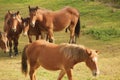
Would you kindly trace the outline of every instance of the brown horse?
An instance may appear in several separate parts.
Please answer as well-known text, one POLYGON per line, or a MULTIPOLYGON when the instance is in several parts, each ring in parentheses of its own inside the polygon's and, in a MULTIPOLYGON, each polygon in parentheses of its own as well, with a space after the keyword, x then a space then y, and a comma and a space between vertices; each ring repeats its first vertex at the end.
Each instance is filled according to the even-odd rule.
POLYGON ((53 35, 53 31, 60 31, 66 28, 68 28, 70 32, 70 38, 69 43, 76 43, 76 38, 79 37, 80 31, 80 21, 79 17, 80 17, 78 10, 77 10, 74 8, 70 7, 66 7, 62 9, 57 11, 53 11, 42 9, 37 7, 33 8, 30 8, 30 5, 29 7, 30 21, 32 26, 34 27, 36 20, 38 20, 41 27, 43 27, 44 30, 48 32, 49 40, 51 42, 53 42, 54 38, 53 35))
POLYGON ((0 47, 3 51, 4 49, 4 52, 8 52, 9 51, 8 44, 9 43, 7 37, 6 33, 0 31, 0 47))
POLYGON ((14 44, 14 51, 16 56, 18 53, 18 41, 20 34, 22 31, 22 22, 21 17, 19 13, 19 11, 14 13, 13 13, 9 11, 8 11, 6 15, 5 14, 4 27, 4 32, 8 33, 7 34, 7 37, 9 41, 10 51, 9 50, 9 55, 12 56, 11 52, 12 54, 12 40, 14 44))
POLYGON ((23 19, 22 18, 23 28, 23 35, 28 35, 29 41, 31 44, 32 42, 32 35, 35 35, 36 36, 36 40, 38 40, 40 35, 41 35, 41 32, 39 27, 36 26, 39 26, 36 20, 35 27, 31 27, 30 24, 30 18, 28 17, 23 19))
POLYGON ((30 66, 30 70, 29 75, 31 80, 36 80, 35 73, 35 72, 39 66, 41 66, 45 68, 46 69, 55 71, 56 70, 61 70, 61 71, 57 80, 61 80, 62 78, 65 74, 66 73, 68 77, 68 80, 72 80, 72 77, 71 70, 74 66, 76 64, 80 62, 85 62, 87 66, 88 67, 89 67, 95 77, 96 76, 99 74, 99 71, 97 63, 97 55, 98 51, 90 49, 87 48, 81 45, 72 44, 68 44, 66 43, 58 45, 56 44, 47 42, 43 40, 38 40, 25 46, 24 51, 23 49, 22 60, 22 72, 26 75, 27 75, 28 69, 28 63, 30 66))

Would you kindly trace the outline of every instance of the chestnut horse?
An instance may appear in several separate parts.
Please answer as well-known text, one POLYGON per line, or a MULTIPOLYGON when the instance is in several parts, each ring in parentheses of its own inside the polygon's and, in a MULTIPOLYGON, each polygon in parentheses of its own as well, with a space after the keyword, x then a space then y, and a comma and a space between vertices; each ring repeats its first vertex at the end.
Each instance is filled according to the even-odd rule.
POLYGON ((68 6, 60 10, 56 11, 52 11, 44 9, 38 8, 39 7, 32 8, 31 9, 29 5, 30 22, 33 27, 35 26, 36 19, 38 21, 39 21, 40 26, 44 28, 44 30, 48 32, 49 40, 51 42, 55 41, 54 40, 53 33, 53 31, 60 31, 64 29, 68 28, 70 32, 70 38, 69 43, 76 43, 76 38, 79 37, 80 31, 80 21, 79 17, 80 17, 78 10, 74 8, 68 6))
POLYGON ((56 70, 61 70, 61 71, 57 80, 61 80, 62 78, 65 74, 66 72, 68 79, 68 80, 72 80, 72 77, 71 70, 74 66, 76 64, 80 62, 85 62, 87 66, 88 67, 89 67, 95 77, 96 76, 99 74, 99 71, 97 63, 97 55, 98 51, 91 49, 89 49, 81 45, 71 44, 66 43, 58 45, 53 43, 50 43, 44 40, 38 40, 25 46, 22 54, 22 71, 26 76, 28 72, 28 63, 30 67, 30 70, 29 75, 31 80, 36 80, 35 72, 39 66, 41 66, 45 68, 46 69, 55 71, 56 70))
POLYGON ((14 44, 14 47, 15 57, 18 53, 18 41, 20 34, 22 31, 22 22, 21 17, 19 13, 19 11, 18 11, 14 13, 13 13, 9 11, 8 11, 6 15, 5 14, 4 27, 4 32, 8 33, 7 34, 7 37, 9 41, 10 51, 9 50, 9 55, 12 56, 12 40, 14 44))
POLYGON ((29 41, 31 44, 32 42, 32 37, 33 35, 36 36, 36 40, 38 40, 40 37, 41 35, 41 39, 44 39, 44 36, 43 31, 42 31, 38 21, 36 21, 35 26, 35 27, 30 26, 30 18, 28 17, 26 18, 22 18, 23 30, 23 34, 24 36, 28 35, 29 41))
POLYGON ((39 26, 36 21, 35 27, 31 27, 30 24, 30 18, 28 17, 23 19, 22 18, 23 28, 23 35, 28 35, 29 41, 31 44, 32 42, 32 35, 35 35, 36 36, 36 40, 38 40, 40 35, 41 35, 41 31, 40 31, 39 27, 36 26, 39 26))
POLYGON ((8 40, 6 33, 0 31, 0 47, 3 51, 4 49, 4 52, 8 52, 9 51, 8 44, 9 43, 8 40))

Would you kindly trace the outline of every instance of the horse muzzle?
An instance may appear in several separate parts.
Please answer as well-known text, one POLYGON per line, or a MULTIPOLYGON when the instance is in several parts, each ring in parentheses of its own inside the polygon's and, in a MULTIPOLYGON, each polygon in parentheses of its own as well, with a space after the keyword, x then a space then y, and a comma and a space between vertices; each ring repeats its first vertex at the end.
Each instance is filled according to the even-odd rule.
POLYGON ((36 27, 34 26, 36 25, 31 23, 31 26, 34 27, 36 27))
POLYGON ((95 75, 95 77, 100 74, 99 69, 98 71, 93 71, 92 73, 94 77, 95 75))
POLYGON ((31 27, 35 27, 35 23, 33 22, 31 22, 30 25, 31 27))
POLYGON ((15 32, 17 31, 16 28, 12 28, 12 31, 15 32))

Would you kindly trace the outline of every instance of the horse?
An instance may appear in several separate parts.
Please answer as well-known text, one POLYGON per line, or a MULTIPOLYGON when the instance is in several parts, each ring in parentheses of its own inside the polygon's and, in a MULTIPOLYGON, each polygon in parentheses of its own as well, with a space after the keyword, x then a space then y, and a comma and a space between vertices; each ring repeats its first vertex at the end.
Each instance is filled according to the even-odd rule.
POLYGON ((9 51, 8 44, 9 43, 8 40, 6 33, 0 31, 0 47, 3 51, 4 49, 4 52, 8 52, 9 51))
POLYGON ((37 41, 40 37, 41 35, 41 39, 44 39, 44 35, 39 26, 40 26, 38 22, 39 21, 36 21, 35 26, 35 27, 30 26, 30 18, 28 17, 26 18, 22 18, 23 30, 23 34, 24 36, 28 35, 29 41, 31 44, 32 42, 32 37, 33 35, 37 37, 36 38, 37 41))
POLYGON ((80 33, 80 15, 77 9, 74 8, 69 6, 66 7, 57 11, 53 11, 40 8, 38 6, 34 7, 31 8, 29 5, 30 24, 30 25, 34 27, 35 26, 35 22, 38 21, 39 21, 40 26, 45 30, 43 31, 47 31, 48 33, 49 38, 49 42, 54 42, 54 36, 53 31, 60 31, 64 29, 68 28, 70 32, 70 38, 69 43, 76 43, 76 38, 79 37, 80 33))
POLYGON ((51 43, 44 40, 38 40, 34 42, 26 45, 23 50, 21 62, 22 72, 23 74, 27 75, 28 71, 29 71, 29 75, 31 80, 36 80, 36 78, 35 71, 41 66, 46 69, 49 70, 54 70, 52 71, 61 70, 60 72, 57 80, 61 80, 65 74, 67 74, 68 80, 72 80, 72 76, 71 69, 73 69, 74 65, 76 65, 76 64, 81 62, 85 62, 87 66, 92 72, 93 76, 97 76, 99 74, 99 70, 97 62, 98 56, 97 58, 98 52, 99 51, 87 48, 84 46, 83 45, 71 44, 66 43, 58 44, 51 43), (28 65, 29 65, 30 71, 28 69, 28 65))
POLYGON ((22 22, 21 17, 19 11, 12 13, 14 12, 8 11, 5 16, 4 21, 4 32, 8 33, 7 34, 7 36, 9 43, 10 51, 9 52, 9 56, 13 57, 12 56, 12 40, 14 44, 14 47, 15 57, 18 53, 18 40, 22 31, 22 22))

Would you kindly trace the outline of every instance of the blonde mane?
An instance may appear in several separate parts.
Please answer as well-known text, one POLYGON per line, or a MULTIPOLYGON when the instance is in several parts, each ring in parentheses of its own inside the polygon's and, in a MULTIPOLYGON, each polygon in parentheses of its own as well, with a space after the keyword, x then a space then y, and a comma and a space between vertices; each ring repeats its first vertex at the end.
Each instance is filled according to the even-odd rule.
POLYGON ((63 53, 66 58, 69 59, 74 59, 75 60, 80 59, 84 59, 86 54, 85 55, 86 51, 86 48, 82 45, 78 45, 74 44, 62 43, 64 44, 60 44, 61 48, 60 50, 62 54, 63 53))

